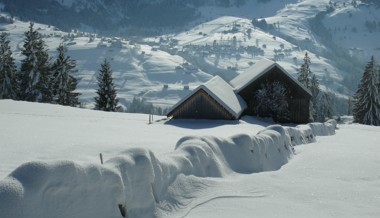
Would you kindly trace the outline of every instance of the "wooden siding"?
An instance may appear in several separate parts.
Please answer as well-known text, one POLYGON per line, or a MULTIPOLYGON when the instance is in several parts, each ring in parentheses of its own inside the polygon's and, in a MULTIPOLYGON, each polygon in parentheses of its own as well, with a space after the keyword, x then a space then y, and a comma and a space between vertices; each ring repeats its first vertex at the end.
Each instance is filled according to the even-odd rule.
POLYGON ((288 102, 290 114, 290 120, 286 122, 299 123, 308 123, 309 121, 309 110, 310 100, 308 99, 289 99, 288 102))
POLYGON ((195 93, 191 96, 185 101, 171 112, 171 113, 167 115, 175 119, 225 119, 230 120, 235 119, 231 113, 230 113, 224 108, 215 100, 204 91, 201 89, 195 93))
POLYGON ((254 94, 257 90, 261 88, 261 84, 267 81, 274 81, 276 80, 284 84, 287 90, 287 100, 289 107, 290 115, 288 120, 276 120, 280 122, 305 123, 309 122, 309 104, 311 96, 296 83, 282 72, 278 67, 274 67, 274 68, 253 82, 238 93, 247 103, 248 107, 244 114, 254 116, 253 107, 257 104, 254 100, 254 94))

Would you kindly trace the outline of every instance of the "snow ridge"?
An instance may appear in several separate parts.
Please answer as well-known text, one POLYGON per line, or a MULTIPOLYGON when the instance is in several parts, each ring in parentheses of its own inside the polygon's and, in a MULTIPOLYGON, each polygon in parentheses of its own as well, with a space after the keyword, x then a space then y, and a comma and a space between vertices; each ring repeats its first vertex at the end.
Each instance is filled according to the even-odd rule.
POLYGON ((272 125, 261 131, 257 135, 239 134, 228 138, 190 136, 184 137, 177 142, 175 150, 160 160, 150 150, 137 148, 128 150, 109 160, 103 165, 80 165, 72 161, 38 162, 30 162, 21 166, 0 182, 0 217, 5 218, 17 217, 40 218, 58 217, 63 218, 79 217, 83 218, 118 217, 122 215, 129 217, 155 217, 165 210, 160 202, 171 202, 167 191, 180 175, 189 175, 199 177, 225 177, 232 173, 251 173, 277 170, 289 161, 294 154, 293 146, 298 144, 314 142, 317 135, 330 135, 335 133, 336 122, 330 121, 323 124, 315 123, 293 127, 283 127, 279 125, 272 125))

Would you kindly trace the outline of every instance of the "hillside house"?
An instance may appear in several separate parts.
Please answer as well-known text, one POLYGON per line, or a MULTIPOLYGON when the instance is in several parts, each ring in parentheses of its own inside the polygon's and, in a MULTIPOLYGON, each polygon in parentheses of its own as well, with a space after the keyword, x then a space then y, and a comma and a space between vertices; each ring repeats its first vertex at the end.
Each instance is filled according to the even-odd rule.
POLYGON ((262 59, 247 70, 237 76, 228 83, 218 76, 216 76, 204 84, 198 87, 172 107, 167 114, 167 116, 176 119, 225 119, 229 120, 238 119, 243 115, 256 115, 254 108, 257 103, 254 97, 254 93, 258 90, 264 82, 273 81, 280 81, 286 88, 286 99, 289 113, 286 119, 275 120, 279 122, 300 123, 305 123, 309 122, 309 106, 312 93, 294 78, 277 63, 267 59, 262 59))

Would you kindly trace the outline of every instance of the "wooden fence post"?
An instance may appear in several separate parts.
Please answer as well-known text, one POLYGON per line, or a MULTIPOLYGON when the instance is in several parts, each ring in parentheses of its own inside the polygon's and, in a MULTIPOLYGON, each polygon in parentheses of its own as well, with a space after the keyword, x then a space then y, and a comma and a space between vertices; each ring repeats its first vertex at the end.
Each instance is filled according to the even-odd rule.
POLYGON ((100 159, 102 165, 103 163, 103 158, 102 153, 98 154, 100 155, 100 159))

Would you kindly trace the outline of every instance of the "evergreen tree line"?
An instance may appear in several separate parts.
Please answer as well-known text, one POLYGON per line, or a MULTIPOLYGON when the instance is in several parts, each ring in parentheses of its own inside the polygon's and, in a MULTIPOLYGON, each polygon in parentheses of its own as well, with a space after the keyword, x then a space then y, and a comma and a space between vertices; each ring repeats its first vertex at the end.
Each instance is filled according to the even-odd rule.
MULTIPOLYGON (((78 99, 79 93, 75 92, 78 82, 76 78, 72 75, 76 70, 76 61, 67 55, 67 48, 64 44, 60 44, 57 49, 58 55, 54 62, 49 56, 47 47, 40 33, 34 29, 34 24, 30 23, 29 30, 23 34, 25 37, 22 52, 24 57, 21 61, 20 69, 18 71, 12 52, 8 34, 4 32, 0 34, 0 99, 9 99, 36 102, 50 103, 71 106, 79 106, 80 103, 78 99)), ((95 110, 110 111, 121 111, 121 107, 118 104, 117 92, 113 82, 111 66, 109 60, 105 59, 100 66, 99 72, 97 76, 98 88, 96 92, 95 103, 95 110)), ((130 105, 128 112, 137 113, 149 113, 161 115, 165 113, 165 109, 157 107, 143 99, 134 98, 130 105)))
POLYGON ((309 111, 310 111, 310 121, 320 122, 324 122, 328 119, 333 117, 336 113, 335 108, 335 95, 330 92, 325 92, 320 89, 319 82, 315 74, 311 71, 310 67, 311 61, 306 51, 303 61, 304 61, 298 70, 297 76, 297 80, 302 84, 308 89, 309 89, 312 95, 309 111))
MULTIPOLYGON (((76 71, 76 61, 67 55, 67 47, 62 43, 57 47, 58 57, 53 61, 49 56, 47 47, 40 33, 34 29, 34 24, 30 22, 29 30, 25 32, 22 53, 24 57, 21 61, 20 69, 18 71, 12 52, 7 32, 0 34, 0 99, 9 99, 36 102, 51 103, 69 106, 79 106, 80 103, 78 99, 79 93, 75 92, 78 81, 72 74, 76 71)), ((104 60, 97 78, 99 87, 97 91, 98 96, 95 99, 95 110, 114 111, 118 110, 116 92, 112 79, 112 72, 108 61, 104 60)))
MULTIPOLYGON (((365 67, 362 77, 357 90, 353 98, 352 110, 354 118, 354 122, 369 125, 380 126, 380 66, 376 62, 375 58, 372 56, 370 60, 365 67)), ((348 105, 351 105, 350 101, 348 105)))
POLYGON ((75 92, 77 84, 77 79, 71 74, 75 71, 76 61, 70 58, 67 54, 67 49, 64 44, 60 44, 57 49, 58 56, 53 62, 49 56, 47 47, 40 33, 34 29, 34 24, 30 22, 29 30, 24 35, 25 37, 23 43, 22 53, 24 57, 21 61, 21 65, 19 70, 17 70, 15 60, 12 55, 8 34, 4 32, 0 34, 0 99, 10 99, 37 102, 52 103, 71 106, 78 106, 79 102, 78 98, 79 94, 75 92))

